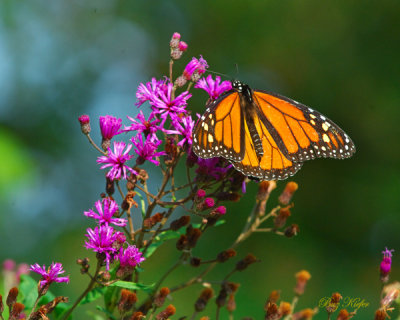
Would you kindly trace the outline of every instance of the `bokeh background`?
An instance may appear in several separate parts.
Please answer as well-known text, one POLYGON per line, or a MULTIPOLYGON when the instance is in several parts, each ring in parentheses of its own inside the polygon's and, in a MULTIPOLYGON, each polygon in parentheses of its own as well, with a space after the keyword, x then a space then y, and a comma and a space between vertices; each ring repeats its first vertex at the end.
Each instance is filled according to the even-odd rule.
MULTIPOLYGON (((300 224, 300 234, 292 239, 261 233, 256 234, 238 248, 239 257, 251 252, 263 261, 231 279, 242 284, 237 295, 236 319, 250 315, 257 319, 263 318, 263 305, 271 290, 282 289, 282 298, 289 302, 293 295, 294 273, 305 268, 312 274, 305 296, 299 300, 298 309, 316 306, 321 298, 338 291, 345 297, 358 297, 370 303, 369 307, 360 309, 357 318, 370 319, 378 305, 380 292, 379 265, 384 247, 399 249, 400 175, 399 121, 400 117, 399 62, 400 4, 396 1, 249 1, 206 0, 198 1, 135 1, 87 0, 53 1, 37 0, 23 1, 1 0, 0 5, 0 235, 1 243, 0 260, 11 258, 18 262, 48 264, 52 261, 62 262, 71 278, 71 284, 55 286, 56 293, 76 297, 83 289, 84 281, 74 261, 77 257, 94 256, 83 248, 85 229, 93 224, 81 214, 93 205, 104 188, 104 174, 95 162, 97 154, 81 133, 77 117, 84 113, 91 115, 94 140, 99 141, 98 116, 108 114, 124 118, 136 115, 135 92, 139 83, 167 74, 170 36, 177 30, 190 47, 175 69, 176 75, 192 57, 202 54, 213 70, 238 78, 256 88, 271 90, 293 98, 322 112, 346 130, 358 147, 354 158, 343 161, 324 159, 307 162, 293 179, 300 187, 294 198, 295 204, 290 222, 300 224)), ((228 204, 227 223, 203 237, 195 255, 208 259, 229 246, 240 231, 254 202, 257 184, 252 182, 240 203, 228 204)), ((169 243, 143 265, 147 283, 157 280, 162 271, 168 268, 178 256, 174 243, 169 243)), ((173 295, 180 316, 191 314, 200 286, 173 295)), ((203 112, 206 97, 204 92, 195 92, 190 104, 192 111, 203 112)), ((168 279, 167 285, 179 283, 194 273, 187 265, 168 279)), ((206 280, 218 282, 233 266, 222 265, 206 280)), ((394 253, 392 279, 400 279, 399 255, 394 253)), ((273 206, 285 182, 280 182, 269 204, 273 206)), ((88 319, 87 309, 80 309, 75 319, 88 319)), ((153 189, 161 177, 154 171, 153 189)), ((326 315, 322 309, 315 319, 325 319, 326 315)))

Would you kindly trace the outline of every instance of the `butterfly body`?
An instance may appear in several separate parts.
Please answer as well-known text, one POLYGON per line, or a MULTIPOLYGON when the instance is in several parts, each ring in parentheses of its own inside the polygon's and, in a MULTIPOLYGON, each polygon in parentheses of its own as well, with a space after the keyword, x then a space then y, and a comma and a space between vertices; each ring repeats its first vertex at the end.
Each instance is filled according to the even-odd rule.
POLYGON ((232 83, 232 89, 207 105, 206 111, 196 124, 193 133, 193 150, 201 158, 223 157, 229 160, 237 170, 248 176, 252 176, 264 180, 284 179, 298 171, 304 161, 318 157, 346 158, 351 156, 355 151, 355 146, 346 133, 330 120, 318 112, 293 100, 280 95, 261 90, 253 90, 247 85, 235 79, 232 83))

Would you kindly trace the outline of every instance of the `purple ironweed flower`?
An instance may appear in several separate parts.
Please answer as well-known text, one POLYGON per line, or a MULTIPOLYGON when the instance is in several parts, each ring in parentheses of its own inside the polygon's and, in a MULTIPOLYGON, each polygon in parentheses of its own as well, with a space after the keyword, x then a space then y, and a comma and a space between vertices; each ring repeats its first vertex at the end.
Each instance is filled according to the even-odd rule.
POLYGON ((138 121, 133 118, 128 116, 128 119, 133 123, 129 126, 125 126, 124 130, 122 131, 137 131, 138 134, 143 133, 147 136, 149 135, 154 138, 158 138, 156 136, 156 132, 163 129, 162 126, 157 125, 157 123, 161 121, 160 120, 155 118, 155 114, 156 113, 152 112, 147 121, 142 111, 140 111, 138 115, 135 117, 139 120, 138 121))
POLYGON ((113 153, 109 147, 108 150, 108 155, 104 156, 98 157, 97 162, 105 164, 99 169, 105 169, 103 168, 111 167, 110 171, 106 175, 110 180, 121 179, 121 175, 124 179, 127 179, 127 170, 131 172, 135 175, 138 173, 130 167, 124 164, 134 156, 128 154, 132 147, 131 143, 128 145, 126 150, 124 151, 126 144, 123 142, 114 142, 114 151, 113 153))
POLYGON ((126 241, 126 237, 124 233, 122 232, 117 231, 115 232, 116 238, 117 245, 118 244, 122 246, 126 241))
POLYGON ((184 136, 184 137, 177 145, 181 147, 186 143, 190 146, 192 145, 192 131, 194 127, 195 123, 190 115, 187 116, 182 118, 176 117, 173 119, 172 124, 178 131, 178 133, 184 136))
POLYGON ((119 253, 116 258, 120 261, 120 266, 117 272, 117 277, 122 278, 126 277, 128 275, 132 274, 133 271, 135 267, 145 260, 145 259, 146 258, 142 257, 142 253, 137 249, 135 245, 130 245, 125 249, 121 247, 119 250, 119 253))
POLYGON ((216 99, 224 92, 232 89, 232 87, 231 82, 226 80, 221 83, 220 84, 221 78, 217 75, 215 81, 213 80, 211 75, 208 75, 207 78, 202 78, 196 83, 194 87, 197 88, 205 90, 209 95, 210 99, 214 100, 216 99))
POLYGON ((64 277, 58 277, 59 275, 64 273, 66 271, 64 271, 61 263, 55 263, 53 262, 50 267, 46 270, 45 266, 41 267, 40 266, 40 265, 36 263, 36 264, 30 266, 30 271, 36 272, 42 276, 42 278, 40 281, 40 287, 43 288, 46 286, 48 287, 51 283, 56 282, 60 283, 63 282, 69 282, 69 278, 68 276, 64 277))
MULTIPOLYGON (((225 176, 227 172, 232 166, 233 165, 229 165, 222 167, 220 162, 222 158, 214 158, 206 159, 198 158, 198 162, 197 163, 199 167, 195 170, 198 176, 207 177, 212 177, 216 179, 216 180, 220 180, 225 176)), ((225 165, 225 163, 222 164, 225 165)))
POLYGON ((158 147, 162 142, 161 140, 157 140, 153 139, 149 136, 147 138, 144 142, 141 133, 131 139, 132 143, 136 146, 135 152, 137 153, 139 157, 137 160, 137 164, 143 164, 147 160, 153 163, 158 166, 160 162, 156 158, 162 155, 166 155, 165 151, 156 152, 158 147))
POLYGON ((122 119, 121 119, 108 115, 104 116, 100 116, 99 120, 100 124, 101 133, 103 138, 103 140, 109 140, 113 138, 116 135, 120 133, 119 131, 122 125, 122 119))
POLYGON ((145 84, 141 83, 138 88, 136 94, 136 95, 138 102, 135 103, 136 106, 141 106, 144 102, 148 101, 152 104, 158 97, 160 91, 164 91, 165 81, 163 80, 157 80, 156 78, 152 78, 151 82, 149 82, 145 84))
POLYGON ((187 43, 183 41, 180 41, 179 44, 178 49, 182 52, 186 51, 188 47, 187 43))
POLYGON ((108 225, 102 225, 93 229, 87 228, 87 234, 85 235, 89 240, 85 242, 86 249, 91 249, 99 254, 105 254, 106 269, 109 270, 109 266, 111 261, 114 257, 115 252, 116 254, 117 248, 113 244, 117 239, 117 235, 112 227, 108 225))
POLYGON ((152 104, 154 112, 159 113, 162 119, 162 126, 169 114, 172 119, 176 115, 182 113, 186 113, 186 109, 187 101, 192 95, 187 91, 182 92, 179 96, 173 98, 172 94, 173 88, 173 83, 167 83, 165 91, 159 91, 159 97, 154 100, 152 104))
POLYGON ((125 267, 127 266, 134 267, 144 261, 145 259, 146 258, 142 257, 142 252, 140 252, 138 248, 134 245, 130 245, 125 249, 120 247, 120 251, 117 257, 120 262, 121 267, 125 267))
POLYGON ((98 219, 99 225, 106 225, 113 224, 121 227, 126 226, 128 220, 121 218, 113 218, 113 215, 118 211, 118 207, 117 203, 113 200, 109 198, 106 198, 101 201, 100 200, 96 201, 95 206, 98 212, 98 213, 90 209, 84 213, 85 216, 90 217, 94 219, 98 219), (104 209, 102 208, 104 204, 104 209))
POLYGON ((191 80, 195 82, 199 80, 200 76, 201 75, 205 72, 208 67, 208 65, 205 59, 204 60, 202 56, 198 59, 194 57, 192 59, 187 65, 184 70, 183 75, 187 81, 191 80))
POLYGON ((395 249, 389 250, 385 247, 385 251, 382 251, 383 257, 380 267, 381 275, 385 276, 390 273, 391 269, 392 257, 392 253, 394 250, 395 249))
POLYGON ((4 259, 3 265, 3 269, 6 271, 12 271, 14 270, 16 266, 16 262, 14 260, 10 259, 6 259, 5 261, 4 259))

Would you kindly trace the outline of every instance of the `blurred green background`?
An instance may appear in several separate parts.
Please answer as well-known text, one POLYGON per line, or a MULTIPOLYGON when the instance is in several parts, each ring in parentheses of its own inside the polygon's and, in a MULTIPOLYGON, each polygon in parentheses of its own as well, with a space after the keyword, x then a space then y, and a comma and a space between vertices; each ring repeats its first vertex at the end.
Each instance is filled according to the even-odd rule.
MULTIPOLYGON (((73 301, 83 288, 84 281, 74 261, 77 257, 94 256, 83 248, 85 229, 93 224, 81 214, 93 205, 104 188, 103 174, 95 162, 97 155, 81 133, 77 117, 85 113, 92 117, 92 137, 99 141, 98 116, 108 114, 124 118, 136 115, 135 92, 139 83, 167 74, 170 36, 177 30, 190 46, 175 70, 175 74, 194 56, 203 55, 213 70, 239 78, 253 87, 274 91, 293 98, 323 113, 344 128, 356 144, 357 152, 351 159, 343 161, 324 159, 307 162, 294 178, 300 187, 294 198, 295 205, 289 222, 300 224, 300 234, 292 239, 261 233, 256 234, 238 248, 239 258, 252 251, 262 261, 230 279, 241 284, 237 297, 236 319, 249 315, 261 320, 265 300, 271 290, 280 289, 284 300, 292 300, 295 272, 306 268, 312 275, 305 295, 299 300, 298 309, 316 306, 321 298, 338 291, 344 296, 364 298, 371 305, 358 311, 358 319, 371 318, 378 305, 380 292, 379 265, 384 247, 400 249, 400 174, 399 121, 400 117, 399 62, 400 5, 398 1, 254 1, 155 1, 72 0, 68 1, 21 1, 1 0, 0 5, 0 164, 0 236, 1 242, 0 261, 10 257, 18 262, 48 264, 52 261, 62 262, 71 278, 70 285, 55 285, 56 293, 70 296, 73 301), (237 77, 235 64, 240 66, 237 77)), ((194 254, 208 260, 230 245, 240 231, 254 202, 257 184, 252 182, 240 203, 228 204, 227 223, 203 237, 194 254)), ((146 269, 144 278, 147 283, 157 280, 160 274, 172 264, 179 255, 171 242, 142 266, 146 269)), ((194 287, 173 296, 178 316, 190 315, 201 287, 194 287)), ((166 285, 180 283, 196 271, 187 266, 171 275, 166 285)), ((206 95, 202 92, 194 92, 189 108, 197 112, 203 112, 206 95)), ((219 282, 233 266, 220 265, 206 280, 219 282)), ((398 252, 394 254, 392 279, 400 279, 398 252)), ((285 182, 280 182, 268 205, 273 206, 285 182)), ((86 311, 81 308, 76 319, 87 319, 86 311)), ((160 178, 157 170, 152 180, 155 189, 160 178)), ((322 309, 315 319, 326 319, 326 314, 322 309)))

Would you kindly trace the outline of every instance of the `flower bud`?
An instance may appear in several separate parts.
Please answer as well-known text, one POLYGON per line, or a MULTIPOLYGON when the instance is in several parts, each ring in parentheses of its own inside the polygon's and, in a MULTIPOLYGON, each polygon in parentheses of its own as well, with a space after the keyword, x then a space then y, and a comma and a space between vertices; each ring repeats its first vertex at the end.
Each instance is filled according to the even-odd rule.
POLYGON ((375 313, 375 315, 374 320, 385 320, 387 316, 387 312, 383 309, 378 309, 375 313))
POLYGON ((224 206, 218 206, 218 207, 212 210, 210 214, 225 215, 226 213, 226 207, 224 206))
POLYGON ((215 203, 214 199, 207 197, 209 198, 205 198, 204 201, 203 201, 197 205, 197 209, 200 211, 203 211, 211 208, 214 207, 215 203))
POLYGON ((175 32, 172 37, 170 43, 170 47, 173 48, 178 48, 181 36, 179 33, 175 32))
POLYGON ((134 305, 137 301, 137 297, 135 293, 130 291, 126 289, 122 289, 121 291, 121 295, 120 300, 118 304, 118 309, 121 315, 125 314, 127 312, 131 309, 132 309, 134 305))
POLYGON ((226 309, 231 313, 236 310, 236 305, 235 298, 234 294, 231 294, 228 299, 227 306, 226 304, 226 309))
POLYGON ((194 267, 196 267, 200 266, 201 262, 201 258, 196 257, 192 257, 190 260, 190 264, 194 267))
POLYGON ((275 228, 277 228, 277 229, 282 227, 285 225, 288 218, 291 214, 289 207, 285 207, 280 209, 278 215, 275 217, 274 222, 275 228))
POLYGON ((186 235, 187 233, 188 247, 190 248, 194 248, 196 245, 198 240, 202 233, 200 229, 196 228, 189 228, 188 227, 186 235))
POLYGON ((292 315, 292 319, 295 320, 311 320, 315 313, 313 309, 308 308, 303 310, 302 310, 292 315))
POLYGON ((24 304, 16 302, 16 303, 13 304, 11 314, 9 318, 11 320, 15 320, 19 319, 19 318, 25 307, 24 304))
POLYGON ((17 287, 14 287, 10 289, 6 300, 6 304, 10 309, 16 303, 17 297, 19 292, 17 287))
POLYGON ((111 196, 115 191, 114 180, 112 180, 108 178, 106 178, 106 191, 109 196, 111 196))
POLYGON ((143 223, 144 228, 146 229, 150 229, 158 223, 163 219, 163 214, 161 213, 157 213, 155 214, 149 218, 144 220, 143 223))
POLYGON ((350 315, 348 311, 345 309, 341 309, 339 312, 338 317, 337 315, 337 320, 348 320, 350 319, 350 315))
POLYGON ((166 287, 162 287, 158 293, 156 295, 154 299, 154 304, 157 308, 161 307, 164 303, 166 298, 170 292, 169 288, 166 287))
POLYGON ((200 297, 197 300, 195 304, 195 308, 196 312, 200 312, 204 310, 209 300, 213 297, 214 293, 214 291, 210 288, 205 288, 201 293, 200 297))
POLYGON ((254 263, 257 262, 257 258, 252 254, 250 253, 243 259, 237 262, 236 266, 236 270, 241 271, 245 270, 249 265, 254 263))
POLYGON ((389 278, 389 274, 391 270, 392 256, 392 252, 395 250, 389 250, 386 248, 385 247, 385 251, 382 251, 383 257, 382 261, 380 265, 380 269, 381 281, 384 283, 388 282, 389 278))
POLYGON ((279 312, 276 303, 268 303, 266 310, 266 314, 265 319, 268 320, 276 320, 280 318, 279 312))
POLYGON ((178 49, 182 52, 186 51, 188 47, 187 43, 183 41, 180 41, 178 47, 178 49))
POLYGON ((256 199, 259 201, 263 201, 267 200, 270 194, 276 187, 276 182, 274 181, 261 181, 259 184, 259 188, 258 193, 256 199))
POLYGON ((180 251, 184 250, 187 247, 188 243, 188 239, 186 235, 181 235, 176 244, 176 248, 180 251))
POLYGON ((293 195, 298 188, 298 184, 295 182, 288 182, 286 185, 284 190, 278 199, 281 204, 286 205, 290 202, 293 195))
POLYGON ((81 129, 82 133, 86 135, 90 133, 91 132, 90 119, 88 115, 81 115, 78 119, 80 123, 81 127, 81 129))
POLYGON ((307 283, 311 276, 309 272, 305 270, 303 270, 295 274, 296 280, 296 286, 294 289, 295 294, 297 295, 301 295, 303 294, 307 283))
POLYGON ((284 235, 289 238, 293 237, 293 236, 297 235, 297 234, 299 231, 299 226, 296 224, 292 224, 292 225, 286 228, 284 232, 284 235))
POLYGON ((342 298, 342 296, 338 293, 333 293, 331 297, 330 302, 327 306, 326 309, 329 314, 335 312, 337 310, 339 303, 342 298))
POLYGON ((142 320, 146 318, 146 317, 141 311, 137 311, 136 313, 135 311, 129 319, 130 320, 142 320))
POLYGON ((279 314, 283 316, 287 316, 288 315, 292 312, 292 308, 290 303, 282 301, 280 304, 279 309, 279 314))
POLYGON ((217 261, 222 263, 227 261, 229 259, 235 256, 236 256, 236 251, 233 249, 230 249, 223 251, 218 254, 217 257, 217 261))
POLYGON ((190 216, 186 215, 184 215, 178 219, 171 222, 170 226, 171 230, 172 230, 176 231, 185 226, 189 223, 190 223, 190 216))
POLYGON ((165 310, 159 313, 156 317, 157 320, 166 320, 171 316, 175 314, 176 310, 176 309, 171 303, 165 310))

